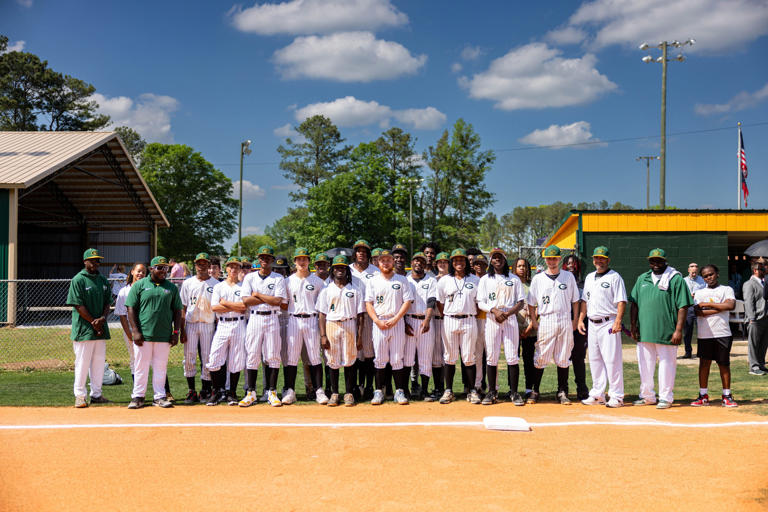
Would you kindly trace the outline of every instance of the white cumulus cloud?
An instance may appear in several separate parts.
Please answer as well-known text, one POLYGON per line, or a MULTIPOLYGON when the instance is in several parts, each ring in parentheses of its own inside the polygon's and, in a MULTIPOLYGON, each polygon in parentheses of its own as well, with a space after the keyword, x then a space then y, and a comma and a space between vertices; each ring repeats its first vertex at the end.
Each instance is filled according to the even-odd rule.
POLYGON ((723 104, 695 104, 695 112, 700 115, 726 114, 725 113, 742 111, 753 107, 757 105, 768 98, 768 83, 759 90, 754 92, 741 91, 727 102, 723 104))
POLYGON ((243 234, 246 235, 260 235, 264 233, 263 228, 264 227, 258 226, 247 226, 243 228, 243 234))
POLYGON ((466 46, 461 53, 461 58, 466 61, 474 60, 480 57, 483 53, 482 49, 478 46, 466 46))
POLYGON ((262 35, 289 34, 293 35, 327 33, 356 30, 375 30, 380 28, 401 26, 408 23, 408 17, 394 6, 390 0, 293 0, 279 3, 258 3, 246 9, 236 6, 230 11, 234 25, 238 30, 256 33, 262 35))
MULTIPOLYGON (((265 192, 262 187, 247 180, 243 180, 243 200, 261 199, 265 196, 265 192)), ((239 199, 240 187, 240 181, 236 179, 233 184, 231 195, 232 198, 239 199)))
POLYGON ((115 127, 122 126, 127 126, 135 130, 147 141, 168 143, 173 142, 173 136, 171 122, 171 114, 179 109, 179 102, 173 97, 148 93, 142 94, 135 100, 124 96, 108 97, 96 92, 91 98, 99 104, 98 112, 110 115, 111 119, 111 126, 115 127))
POLYGON ((451 70, 453 73, 457 73, 461 72, 463 68, 462 64, 458 62, 454 62, 451 66, 451 70))
POLYGON ((300 122, 314 115, 323 115, 330 118, 337 125, 343 127, 366 126, 376 124, 383 128, 388 127, 393 118, 406 126, 416 129, 429 130, 439 128, 446 120, 446 116, 434 107, 416 108, 397 110, 374 101, 362 101, 350 95, 330 102, 321 102, 307 105, 295 110, 295 119, 300 122))
MULTIPOLYGON (((554 146, 553 149, 561 149, 557 146, 564 146, 577 144, 592 143, 597 146, 600 140, 592 136, 590 123, 583 121, 579 121, 568 125, 551 125, 545 129, 536 130, 519 139, 520 142, 527 144, 543 147, 549 147, 554 146)), ((582 147, 593 147, 591 145, 582 147)))
POLYGON ((6 53, 16 51, 20 52, 24 50, 26 43, 24 40, 19 40, 11 43, 9 42, 6 49, 6 53))
POLYGON ((548 34, 550 39, 564 44, 570 35, 574 42, 582 42, 575 37, 579 30, 589 33, 587 43, 597 48, 615 45, 636 46, 645 41, 651 44, 675 38, 682 41, 692 37, 698 43, 689 51, 708 51, 716 53, 739 48, 768 33, 768 3, 763 0, 677 0, 673 2, 666 0, 595 0, 581 5, 571 17, 565 26, 548 34))
POLYGON ((505 55, 492 61, 488 69, 469 78, 461 77, 458 83, 468 89, 471 98, 492 100, 496 102, 495 106, 503 110, 530 109, 570 106, 584 104, 593 101, 602 94, 615 90, 617 86, 595 68, 597 60, 593 54, 587 54, 580 58, 567 59, 560 56, 562 52, 543 43, 532 43, 511 50, 505 55))
POLYGON ((305 78, 330 80, 344 82, 369 82, 375 80, 393 79, 402 75, 413 74, 423 67, 427 59, 426 55, 414 56, 403 46, 395 42, 376 39, 372 32, 343 32, 324 36, 315 36, 299 37, 286 47, 276 51, 273 58, 276 65, 283 78, 290 79, 305 78))

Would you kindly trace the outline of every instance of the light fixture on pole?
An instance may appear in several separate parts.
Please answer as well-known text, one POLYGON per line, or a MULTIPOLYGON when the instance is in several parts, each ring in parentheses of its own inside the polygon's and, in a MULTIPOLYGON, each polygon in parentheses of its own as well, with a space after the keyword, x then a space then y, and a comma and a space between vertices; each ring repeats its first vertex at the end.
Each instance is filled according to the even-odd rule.
POLYGON ((635 159, 638 161, 645 160, 647 165, 647 169, 646 192, 646 209, 650 209, 650 196, 649 192, 650 182, 650 160, 657 160, 660 158, 657 156, 640 156, 635 159))
POLYGON ((662 87, 661 110, 661 139, 659 161, 660 159, 660 205, 661 209, 665 209, 666 154, 666 93, 667 71, 667 62, 672 59, 683 63, 685 58, 682 53, 671 59, 668 58, 668 48, 672 47, 680 49, 682 46, 695 44, 695 39, 689 39, 683 42, 677 41, 662 41, 657 46, 652 46, 647 43, 642 43, 638 48, 644 51, 649 51, 653 48, 661 49, 662 55, 655 59, 649 55, 642 58, 642 61, 646 63, 656 62, 662 64, 662 87))
POLYGON ((402 178, 400 182, 409 187, 409 211, 410 233, 410 252, 411 256, 414 254, 413 249, 413 211, 412 213, 413 185, 419 186, 423 182, 423 178, 402 178))
POLYGON ((243 206, 242 202, 243 192, 243 161, 244 155, 250 155, 252 151, 250 150, 251 140, 247 140, 242 142, 241 141, 240 160, 240 169, 239 192, 239 208, 238 231, 238 257, 242 256, 242 214, 243 206))

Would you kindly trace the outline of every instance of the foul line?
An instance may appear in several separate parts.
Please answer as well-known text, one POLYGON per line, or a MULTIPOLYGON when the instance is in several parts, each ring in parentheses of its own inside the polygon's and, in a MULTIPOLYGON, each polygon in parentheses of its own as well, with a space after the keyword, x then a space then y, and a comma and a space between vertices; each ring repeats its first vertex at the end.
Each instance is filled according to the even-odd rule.
MULTIPOLYGON (((483 427, 483 421, 448 421, 444 422, 361 422, 335 423, 327 422, 305 423, 250 423, 246 422, 228 423, 125 423, 103 424, 60 424, 38 425, 0 425, 0 430, 58 430, 81 429, 172 428, 215 428, 219 427, 240 428, 390 428, 417 427, 483 427)), ((528 424, 533 428, 587 426, 644 427, 701 428, 731 428, 735 427, 768 426, 768 421, 754 421, 715 423, 681 423, 654 421, 633 420, 631 421, 581 421, 559 422, 532 422, 528 424)))

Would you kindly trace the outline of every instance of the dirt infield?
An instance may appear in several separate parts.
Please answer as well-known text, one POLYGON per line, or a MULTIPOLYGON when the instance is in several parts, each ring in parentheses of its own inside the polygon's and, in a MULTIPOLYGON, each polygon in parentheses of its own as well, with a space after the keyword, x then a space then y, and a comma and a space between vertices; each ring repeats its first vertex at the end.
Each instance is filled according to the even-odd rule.
POLYGON ((485 408, 461 402, 445 406, 421 403, 403 407, 392 404, 331 409, 312 405, 272 409, 263 405, 247 409, 227 407, 178 407, 168 410, 149 407, 135 412, 122 408, 0 408, 0 502, 2 510, 238 510, 258 508, 272 510, 489 510, 552 509, 587 510, 605 506, 613 510, 764 510, 768 504, 768 419, 715 406, 699 409, 679 405, 665 412, 646 407, 628 407, 618 410, 547 404, 517 408, 508 403, 485 408), (401 427, 370 426, 331 428, 326 426, 266 427, 264 423, 434 422, 479 421, 486 416, 521 416, 533 424, 532 432, 487 431, 481 426, 424 425, 401 427), (557 422, 670 422, 679 426, 550 425, 557 422), (718 428, 693 428, 678 425, 733 423, 741 424, 718 428), (59 427, 5 429, 7 425, 59 427), (189 426, 152 427, 164 423, 182 423, 189 426), (113 460, 127 461, 115 466, 113 460), (222 426, 237 423, 254 425, 222 426))

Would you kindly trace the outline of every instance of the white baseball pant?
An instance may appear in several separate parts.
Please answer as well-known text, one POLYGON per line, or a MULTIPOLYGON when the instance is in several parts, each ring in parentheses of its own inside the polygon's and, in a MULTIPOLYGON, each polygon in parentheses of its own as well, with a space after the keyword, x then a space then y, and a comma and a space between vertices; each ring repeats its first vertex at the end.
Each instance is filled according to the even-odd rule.
POLYGON ((106 344, 105 340, 89 340, 85 341, 72 341, 75 357, 74 395, 86 397, 86 380, 90 375, 91 397, 97 397, 101 396, 105 365, 105 358, 106 344))
POLYGON ((281 362, 281 344, 279 318, 277 314, 263 315, 252 313, 248 322, 246 333, 246 368, 257 370, 262 360, 262 349, 263 351, 265 366, 272 368, 280 368, 281 362))
POLYGON ((659 361, 659 399, 665 400, 671 403, 673 399, 674 382, 676 373, 677 357, 677 346, 643 342, 637 344, 638 363, 641 381, 639 398, 650 400, 655 400, 656 396, 654 390, 654 375, 657 357, 659 361))
POLYGON ((122 335, 127 349, 129 354, 129 366, 132 375, 134 372, 134 364, 135 362, 134 357, 133 342, 129 334, 123 331, 122 335))
POLYGON ((489 313, 486 320, 485 331, 485 339, 486 361, 489 366, 498 366, 501 348, 503 342, 506 361, 508 365, 514 365, 519 363, 518 349, 519 345, 519 331, 516 317, 513 315, 509 317, 501 324, 496 321, 493 314, 489 313))
POLYGON ((135 368, 132 398, 145 397, 149 372, 151 366, 153 372, 152 383, 154 394, 154 399, 166 398, 165 384, 168 359, 170 351, 170 343, 164 342, 154 342, 144 341, 142 346, 134 345, 135 368))
POLYGON ((211 380, 210 374, 204 363, 209 360, 212 339, 214 335, 216 324, 212 323, 199 322, 197 323, 185 323, 185 330, 187 341, 183 346, 184 348, 183 372, 185 377, 196 377, 197 370, 198 346, 202 365, 201 378, 204 380, 211 380))
POLYGON ((438 368, 444 366, 444 343, 443 318, 433 318, 431 329, 434 333, 431 363, 433 368, 438 368))
POLYGON ((305 318, 290 316, 288 322, 287 328, 286 359, 283 360, 284 365, 294 366, 298 366, 298 362, 301 356, 302 348, 305 345, 310 365, 314 366, 322 363, 320 352, 320 340, 316 315, 312 316, 305 318))
POLYGON ((368 314, 365 314, 363 319, 362 342, 363 348, 358 351, 358 359, 362 360, 375 357, 375 351, 373 341, 373 336, 372 332, 374 325, 372 320, 368 314))
POLYGON ((245 369, 246 363, 245 341, 246 337, 246 324, 244 320, 228 321, 220 319, 212 341, 210 354, 206 367, 209 372, 217 371, 226 363, 228 373, 237 373, 245 369))
POLYGON ((541 369, 545 368, 550 360, 554 360, 555 364, 559 367, 566 368, 570 366, 570 356, 574 345, 572 325, 572 321, 569 313, 563 315, 553 314, 545 315, 540 318, 538 333, 534 354, 534 364, 536 368, 541 369))
POLYGON ((477 321, 475 317, 467 314, 466 318, 457 318, 449 316, 444 316, 443 323, 444 362, 448 365, 454 365, 458 359, 460 354, 465 365, 473 365, 476 363, 475 356, 475 350, 477 326, 477 321))
POLYGON ((327 362, 330 368, 335 370, 341 367, 349 367, 353 365, 357 356, 357 351, 355 339, 356 329, 356 320, 354 318, 341 321, 326 320, 326 331, 327 339, 330 345, 330 349, 324 351, 327 362))
MULTIPOLYGON (((404 324, 401 320, 391 328, 386 330, 382 330, 374 324, 372 334, 374 350, 374 365, 376 369, 384 369, 389 362, 393 370, 401 370, 404 366, 404 357, 406 338, 404 324)), ((388 320, 391 316, 382 316, 378 318, 383 321, 388 320)))
POLYGON ((608 320, 598 324, 592 322, 587 319, 588 325, 588 354, 592 379, 592 388, 589 396, 603 398, 608 384, 609 386, 609 397, 622 400, 624 396, 621 333, 609 333, 616 317, 611 315, 608 320))
POLYGON ((432 367, 433 353, 435 345, 435 337, 434 324, 430 321, 430 329, 427 333, 418 334, 420 328, 423 320, 408 316, 407 320, 414 332, 414 336, 407 336, 406 341, 406 347, 405 366, 412 366, 415 362, 415 355, 418 350, 419 374, 431 377, 432 373, 432 367))

